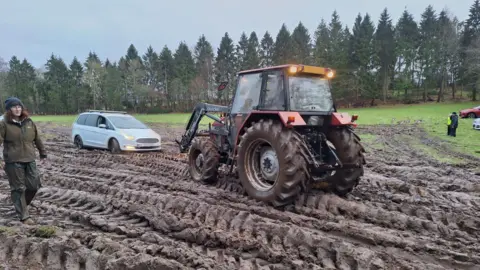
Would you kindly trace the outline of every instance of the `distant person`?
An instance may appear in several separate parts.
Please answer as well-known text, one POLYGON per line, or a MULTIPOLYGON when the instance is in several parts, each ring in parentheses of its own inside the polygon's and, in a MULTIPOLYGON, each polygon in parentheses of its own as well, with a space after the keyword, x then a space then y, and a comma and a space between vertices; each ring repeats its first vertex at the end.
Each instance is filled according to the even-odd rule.
POLYGON ((451 122, 452 122, 451 118, 452 114, 449 114, 447 120, 447 136, 451 136, 451 122))
POLYGON ((457 116, 456 112, 452 112, 452 114, 450 116, 451 125, 450 130, 450 136, 456 137, 456 130, 458 126, 458 114, 457 116))
POLYGON ((3 156, 5 164, 4 169, 8 178, 11 192, 11 198, 17 214, 19 218, 24 224, 31 225, 36 224, 30 217, 28 207, 32 201, 41 185, 40 177, 37 170, 35 159, 35 146, 39 151, 41 161, 47 157, 44 145, 38 133, 37 127, 29 117, 28 113, 20 99, 13 97, 9 97, 5 102, 6 111, 4 115, 4 119, 0 122, 0 145, 4 145, 3 156))

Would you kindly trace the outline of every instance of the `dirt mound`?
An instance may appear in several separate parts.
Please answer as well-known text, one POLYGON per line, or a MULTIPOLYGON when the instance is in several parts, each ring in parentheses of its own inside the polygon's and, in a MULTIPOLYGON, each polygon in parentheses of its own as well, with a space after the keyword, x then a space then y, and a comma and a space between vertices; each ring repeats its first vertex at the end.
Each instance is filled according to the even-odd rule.
POLYGON ((68 128, 41 126, 42 131, 49 133, 47 146, 50 153, 47 163, 39 165, 43 178, 43 186, 30 209, 38 224, 33 226, 22 225, 17 221, 10 200, 8 183, 1 170, 0 179, 0 261, 9 269, 130 269, 473 269, 480 264, 480 219, 478 215, 480 208, 480 179, 468 167, 439 162, 419 152, 401 136, 418 136, 419 132, 414 126, 366 128, 359 130, 360 135, 367 133, 375 135, 375 140, 366 143, 368 165, 363 180, 353 193, 344 198, 316 191, 299 199, 295 204, 283 210, 278 210, 248 198, 234 179, 222 179, 215 187, 193 182, 188 175, 185 155, 179 154, 171 136, 179 134, 179 130, 157 127, 167 147, 163 153, 151 153, 112 155, 106 151, 76 150, 69 141, 68 128), (55 233, 47 238, 35 234, 41 226, 54 229, 55 233))

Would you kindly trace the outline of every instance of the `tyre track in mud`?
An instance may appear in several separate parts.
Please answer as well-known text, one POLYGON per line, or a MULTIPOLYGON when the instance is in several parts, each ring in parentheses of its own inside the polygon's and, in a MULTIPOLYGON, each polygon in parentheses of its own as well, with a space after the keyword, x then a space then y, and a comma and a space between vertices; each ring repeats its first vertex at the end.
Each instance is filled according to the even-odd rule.
MULTIPOLYGON (((374 153, 370 157, 371 163, 370 167, 372 171, 378 174, 373 177, 373 182, 383 189, 385 188, 395 196, 394 200, 405 201, 406 194, 416 197, 416 203, 429 204, 443 202, 441 208, 445 211, 452 207, 456 211, 465 211, 465 209, 475 212, 480 209, 480 177, 476 175, 473 171, 466 170, 455 164, 448 164, 440 162, 422 153, 404 141, 393 135, 395 131, 388 130, 387 135, 383 135, 382 128, 376 133, 383 142, 386 147, 378 151, 372 149, 374 153), (399 149, 405 149, 406 156, 400 156, 395 153, 399 149), (408 165, 407 166, 405 160, 412 160, 415 162, 408 165), (409 167, 413 165, 413 169, 409 167)), ((361 190, 367 192, 372 189, 361 190)))
MULTIPOLYGON (((88 172, 86 168, 76 168, 66 167, 61 170, 64 173, 74 174, 80 172, 90 173, 90 175, 94 175, 98 174, 102 179, 110 179, 115 176, 116 180, 108 180, 117 183, 121 183, 127 187, 133 186, 139 184, 143 185, 137 188, 139 190, 147 190, 155 186, 162 189, 175 190, 177 187, 167 184, 172 177, 182 173, 163 173, 163 177, 157 181, 152 181, 147 178, 140 178, 135 180, 129 176, 117 177, 113 174, 106 172, 107 171, 96 173, 88 172)), ((392 209, 379 209, 377 214, 368 213, 370 222, 384 226, 391 223, 397 224, 399 219, 404 226, 397 229, 414 229, 418 230, 428 225, 422 225, 432 221, 431 214, 430 216, 415 214, 414 212, 404 213, 388 213, 387 211, 392 209), (416 216, 417 220, 410 218, 405 214, 416 216), (389 219, 385 220, 385 216, 393 216, 389 219), (374 218, 376 216, 381 216, 378 220, 374 218)), ((308 205, 313 205, 313 209, 326 208, 338 215, 339 212, 345 215, 352 215, 352 213, 357 213, 363 206, 357 203, 345 201, 338 197, 326 194, 322 197, 318 197, 310 196, 308 205), (317 201, 312 203, 312 199, 317 201), (335 208, 339 208, 341 210, 335 210, 335 208), (330 198, 324 200, 321 198, 330 198), (349 211, 344 209, 353 209, 349 211)), ((440 225, 444 225, 439 223, 441 236, 446 237, 449 233, 448 228, 440 225)), ((200 185, 192 189, 193 188, 187 186, 182 191, 195 192, 192 190, 201 190, 206 188, 200 185)), ((208 190, 206 190, 201 192, 208 194, 208 190)), ((178 171, 183 172, 180 168, 178 171)), ((448 219, 452 219, 452 217, 448 217, 448 219)), ((176 186, 179 186, 177 181, 176 186)), ((211 192, 210 195, 215 194, 211 192)), ((433 228, 426 228, 431 230, 433 228)), ((362 220, 366 222, 368 220, 362 220)))
MULTIPOLYGON (((143 258, 140 263, 153 262, 180 268, 230 269, 242 268, 247 269, 318 269, 323 268, 366 269, 398 268, 435 269, 471 269, 480 263, 477 231, 471 229, 478 225, 475 213, 478 209, 478 198, 463 191, 439 193, 434 186, 412 174, 406 186, 403 176, 407 169, 400 169, 390 174, 386 173, 388 166, 403 166, 407 164, 428 165, 414 156, 410 162, 391 159, 388 153, 374 161, 376 167, 367 168, 365 179, 347 199, 328 194, 309 196, 305 204, 299 200, 287 211, 280 211, 251 200, 239 192, 228 192, 232 185, 222 181, 215 186, 199 185, 188 178, 185 156, 172 153, 155 153, 120 155, 113 156, 103 151, 75 150, 67 143, 57 148, 50 144, 51 153, 47 164, 39 166, 44 173, 44 185, 35 202, 39 212, 39 219, 49 220, 67 218, 60 222, 65 230, 73 231, 72 237, 80 241, 85 252, 103 255, 95 249, 91 242, 102 243, 108 238, 112 247, 101 249, 102 253, 115 247, 127 255, 123 264, 132 267, 138 255, 143 258)), ((103 258, 101 268, 118 260, 111 256, 103 258)), ((459 173, 458 177, 466 183, 465 174, 459 173)))
MULTIPOLYGON (((143 198, 147 197, 151 200, 157 200, 154 202, 158 203, 162 200, 162 203, 167 203, 165 199, 158 199, 159 197, 155 193, 149 194, 140 194, 142 193, 135 190, 124 190, 116 188, 110 188, 110 193, 109 195, 113 193, 115 195, 120 194, 121 198, 126 198, 132 203, 145 203, 143 198)), ((340 231, 332 224, 328 226, 323 225, 321 226, 316 226, 316 229, 321 229, 324 231, 340 231)), ((395 244, 390 237, 390 243, 386 242, 383 244, 390 244, 397 245, 401 248, 401 245, 405 245, 410 246, 415 249, 419 249, 410 243, 401 243, 395 244)), ((374 242, 377 244, 382 244, 382 240, 380 239, 375 240, 371 239, 367 239, 374 242)), ((276 216, 274 220, 286 220, 287 217, 276 216)), ((352 232, 352 236, 355 236, 355 233, 362 234, 362 231, 357 229, 358 232, 352 232)), ((178 197, 177 195, 171 195, 172 198, 178 197)), ((248 205, 244 208, 248 211, 248 205)), ((75 183, 71 183, 71 185, 78 185, 75 183)), ((310 222, 315 222, 315 220, 310 220, 310 222)), ((356 238, 358 239, 362 238, 357 236, 356 238)), ((299 223, 294 221, 293 224, 299 223)), ((350 227, 354 228, 357 226, 352 226, 350 227)), ((392 239, 397 241, 400 239, 392 239)), ((374 231, 372 230, 369 232, 371 233, 374 231)), ((213 208, 213 205, 209 206, 213 208)), ((179 197, 184 198, 184 196, 179 197)), ((345 232, 347 230, 344 228, 345 232)), ((369 236, 372 238, 372 235, 369 236)), ((95 187, 92 188, 95 189, 95 187)))
MULTIPOLYGON (((73 183, 69 183, 72 185, 76 186, 77 185, 74 181, 73 183)), ((50 213, 52 212, 48 213, 51 215, 56 213, 50 213)), ((155 195, 151 194, 152 197, 155 195)), ((68 180, 67 179, 67 181, 68 181, 68 180)))
MULTIPOLYGON (((415 212, 410 211, 404 212, 406 211, 403 211, 399 214, 407 214, 416 216, 422 219, 424 219, 420 222, 424 223, 428 221, 432 221, 432 217, 430 216, 426 217, 425 215, 415 215, 415 212)), ((185 172, 185 170, 179 169, 178 170, 174 164, 173 163, 171 167, 175 168, 177 171, 181 171, 182 176, 185 172)), ((413 224, 420 223, 419 221, 415 222, 410 222, 413 224)), ((389 221, 385 221, 381 224, 387 223, 388 225, 389 221)), ((170 178, 170 176, 168 173, 167 175, 163 175, 170 178)), ((417 199, 416 203, 417 205, 419 201, 417 199)), ((474 214, 470 214, 469 216, 474 216, 474 214)), ((398 213, 392 213, 396 215, 398 213)), ((405 218, 401 217, 399 218, 403 219, 405 218)), ((466 228, 469 230, 470 230, 470 228, 466 228)), ((451 207, 451 205, 447 206, 450 207, 451 207)), ((448 224, 443 224, 446 225, 450 225, 448 224)), ((385 214, 382 215, 385 216, 385 214)), ((451 218, 452 217, 448 218, 451 219, 451 218)), ((384 209, 387 210, 389 209, 384 209)), ((434 209, 437 210, 439 209, 434 209)))
MULTIPOLYGON (((171 179, 172 176, 184 175, 185 171, 185 169, 178 169, 176 165, 175 167, 175 164, 171 164, 171 166, 166 166, 170 168, 173 168, 178 172, 173 174, 173 175, 169 173, 162 175, 169 179, 171 179)), ((428 221, 426 220, 432 221, 432 217, 430 216, 426 217, 425 215, 415 215, 415 212, 411 211, 406 211, 408 212, 402 211, 404 213, 399 213, 402 214, 407 214, 416 216, 423 219, 422 223, 423 222, 428 221)), ((108 174, 102 174, 104 175, 99 175, 103 177, 108 177, 108 174)), ((162 179, 161 183, 162 182, 169 181, 166 179, 162 179)), ((417 200, 416 203, 417 205, 419 202, 419 200, 417 200)), ((413 224, 418 223, 420 222, 413 222, 413 224)), ((473 216, 475 214, 470 214, 470 216, 473 216)), ((70 170, 69 172, 72 173, 74 173, 70 170)), ((405 218, 401 217, 399 217, 403 219, 405 218)), ((414 209, 417 208, 416 206, 414 209)), ((81 168, 77 169, 80 170, 80 169, 81 168)), ((443 207, 446 208, 446 206, 443 207)), ((452 217, 448 218, 451 219, 451 218, 452 217)), ((168 165, 170 164, 165 164, 168 165)), ((437 210, 439 209, 434 209, 437 210)), ((444 224, 447 225, 449 224, 444 224)))
MULTIPOLYGON (((51 209, 55 208, 55 212, 50 214, 66 214, 73 220, 79 220, 110 232, 114 232, 132 237, 138 237, 150 232, 152 228, 156 231, 182 241, 202 243, 208 246, 229 248, 257 254, 253 256, 274 263, 279 263, 290 268, 304 260, 311 263, 320 264, 324 267, 330 266, 341 267, 340 264, 366 266, 368 261, 372 261, 379 267, 389 267, 384 262, 393 260, 397 263, 406 263, 395 258, 391 255, 362 248, 353 251, 352 244, 340 241, 324 233, 316 232, 262 219, 245 211, 236 211, 221 207, 215 207, 200 202, 169 195, 161 198, 152 194, 148 197, 155 202, 135 206, 135 194, 128 195, 128 191, 119 191, 120 199, 108 196, 108 199, 98 197, 85 192, 52 188, 51 194, 42 194, 42 206, 51 209), (62 207, 63 203, 70 206, 67 208, 62 207), (329 261, 328 257, 336 259, 329 261), (145 219, 151 226, 146 225, 145 219), (47 206, 51 203, 56 206, 47 206), (364 257, 366 252, 370 255, 364 257)), ((303 269, 313 269, 309 266, 302 265, 303 269)))
MULTIPOLYGON (((322 198, 329 198, 329 196, 330 196, 330 202, 326 202, 319 205, 329 205, 328 207, 330 211, 330 212, 334 212, 335 215, 339 215, 339 211, 340 213, 341 211, 344 216, 351 216, 355 215, 352 213, 358 213, 358 206, 356 207, 350 207, 351 212, 344 210, 350 208, 348 207, 349 206, 345 207, 346 202, 336 196, 326 195, 322 198), (332 199, 333 197, 333 201, 338 203, 337 204, 337 206, 334 205, 336 204, 336 203, 332 203, 332 199), (335 210, 336 207, 338 207, 341 210, 335 210), (335 200, 335 198, 338 199, 340 200, 335 200)), ((373 216, 379 216, 383 219, 377 219, 377 224, 384 225, 388 224, 393 221, 391 220, 385 220, 385 217, 389 215, 384 213, 382 214, 383 213, 376 215, 373 216)), ((402 243, 396 243, 390 239, 383 241, 384 242, 388 244, 391 244, 399 246, 406 245, 402 243)), ((425 221, 421 221, 417 221, 415 225, 415 222, 413 222, 414 227, 416 224, 419 228, 420 232, 422 227, 422 222, 425 224, 425 221)), ((374 240, 368 238, 364 238, 365 241, 365 239, 371 242, 381 243, 382 239, 378 238, 374 240)), ((155 194, 150 194, 152 195, 145 195, 141 196, 144 197, 139 201, 142 202, 143 198, 147 198, 147 197, 151 198, 155 196, 155 194)), ((319 217, 320 218, 325 219, 325 214, 326 213, 322 212, 319 217)), ((148 189, 143 187, 139 187, 138 190, 143 190, 148 189)), ((95 187, 93 187, 93 190, 97 190, 95 189, 101 190, 101 188, 95 187)), ((403 227, 399 228, 403 230, 405 229, 409 229, 407 225, 406 228, 403 227)), ((371 229, 370 228, 370 233, 372 233, 373 232, 375 228, 371 229)), ((324 226, 322 227, 323 228, 319 228, 324 230, 327 228, 324 226)), ((337 228, 336 229, 337 231, 341 231, 341 229, 337 228)), ((329 230, 336 230, 333 228, 329 228, 329 230)), ((119 180, 115 180, 115 182, 119 183, 119 180)), ((106 186, 105 188, 106 190, 110 187, 106 186)), ((311 209, 308 210, 304 212, 306 213, 307 211, 311 211, 311 209)), ((315 205, 317 206, 320 204, 316 203, 315 205)), ((357 234, 357 239, 362 237, 359 237, 357 234)), ((358 226, 362 224, 358 224, 357 223, 357 228, 358 226)), ((444 230, 448 231, 449 230, 444 228, 444 230)), ((390 215, 393 216, 397 214, 395 214, 390 215)), ((276 217, 277 220, 280 217, 276 217)), ((370 236, 368 237, 372 238, 371 234, 370 236)), ((90 186, 90 184, 85 186, 90 186)), ((360 230, 360 235, 362 234, 360 230)), ((73 184, 76 185, 80 185, 78 184, 73 184)), ((68 184, 66 187, 68 188, 68 184)), ((319 213, 315 213, 313 214, 317 214, 319 213)), ((403 223, 407 223, 409 222, 405 222, 403 223)), ((356 226, 352 226, 352 227, 356 227, 356 226)), ((342 230, 346 231, 346 229, 342 230)), ((330 216, 332 216, 331 213, 330 216)), ((369 218, 372 219, 372 217, 369 218)), ((337 221, 339 220, 334 220, 337 221)), ((363 220, 366 221, 368 220, 363 220)), ((416 248, 418 247, 413 247, 416 248)))

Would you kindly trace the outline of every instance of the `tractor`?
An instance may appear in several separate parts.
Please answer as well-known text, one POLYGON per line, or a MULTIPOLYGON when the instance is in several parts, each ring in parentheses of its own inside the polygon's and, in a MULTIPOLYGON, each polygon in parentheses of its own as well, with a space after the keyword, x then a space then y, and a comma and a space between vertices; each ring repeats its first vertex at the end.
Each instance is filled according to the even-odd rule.
MULTIPOLYGON (((313 189, 326 189, 340 195, 346 195, 357 185, 363 173, 365 151, 360 142, 360 138, 354 132, 358 115, 337 112, 331 93, 331 80, 335 75, 334 69, 297 64, 289 64, 265 68, 242 71, 237 74, 236 88, 232 102, 229 106, 200 103, 196 105, 180 141, 176 140, 182 153, 188 153, 189 173, 194 180, 208 184, 217 183, 219 175, 219 167, 223 165, 230 166, 230 174, 234 166, 240 183, 244 190, 251 198, 269 203, 275 206, 284 206, 293 202, 303 192, 307 192, 313 189), (214 121, 208 125, 208 131, 203 133, 197 132, 200 122, 205 115, 214 121)), ((224 90, 228 82, 222 82, 217 91, 224 90)))

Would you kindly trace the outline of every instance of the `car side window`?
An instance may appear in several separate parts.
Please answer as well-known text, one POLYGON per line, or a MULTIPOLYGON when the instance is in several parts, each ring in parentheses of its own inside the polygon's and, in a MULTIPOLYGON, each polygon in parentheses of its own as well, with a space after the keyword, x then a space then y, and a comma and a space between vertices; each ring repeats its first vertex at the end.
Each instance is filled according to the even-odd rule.
POLYGON ((80 115, 78 118, 76 123, 80 125, 85 125, 85 122, 87 118, 87 115, 80 115))
POLYGON ((99 127, 99 125, 103 124, 108 126, 106 120, 103 116, 99 116, 97 121, 97 125, 95 126, 99 127))
POLYGON ((98 115, 93 114, 89 114, 85 122, 85 125, 93 127, 97 127, 97 125, 98 115))

